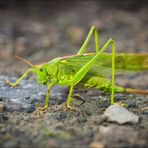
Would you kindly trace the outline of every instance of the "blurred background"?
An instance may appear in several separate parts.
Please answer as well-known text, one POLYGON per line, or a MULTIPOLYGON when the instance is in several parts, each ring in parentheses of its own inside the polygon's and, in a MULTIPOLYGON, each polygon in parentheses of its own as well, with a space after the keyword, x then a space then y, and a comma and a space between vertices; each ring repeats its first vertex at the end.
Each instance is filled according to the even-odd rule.
MULTIPOLYGON (((39 64, 50 60, 55 57, 73 54, 77 53, 83 42, 84 41, 91 26, 94 25, 97 27, 99 32, 100 46, 103 46, 110 37, 115 39, 117 48, 116 51, 121 52, 146 53, 148 48, 148 16, 147 18, 148 10, 148 3, 143 0, 119 0, 121 1, 113 0, 96 1, 92 0, 70 0, 72 1, 64 0, 59 1, 57 0, 50 1, 44 0, 8 0, 4 1, 0 0, 0 73, 3 74, 13 76, 20 76, 29 66, 22 62, 16 59, 14 55, 18 55, 23 57, 28 60, 34 64, 39 64)), ((94 51, 94 44, 93 39, 88 47, 88 51, 94 51)))

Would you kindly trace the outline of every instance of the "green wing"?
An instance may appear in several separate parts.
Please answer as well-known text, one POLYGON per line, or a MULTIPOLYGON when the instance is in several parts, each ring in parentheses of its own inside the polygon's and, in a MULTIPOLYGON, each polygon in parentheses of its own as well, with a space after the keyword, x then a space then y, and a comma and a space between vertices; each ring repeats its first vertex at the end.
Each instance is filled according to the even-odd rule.
MULTIPOLYGON (((115 60, 115 68, 119 70, 135 71, 141 71, 148 70, 148 54, 117 54, 115 60)), ((111 67, 111 58, 111 54, 107 54, 104 56, 108 56, 108 57, 110 60, 109 62, 104 62, 104 64, 102 65, 111 67)))
MULTIPOLYGON (((134 53, 129 54, 119 53, 121 54, 116 54, 115 61, 115 74, 121 74, 127 72, 136 72, 141 71, 148 70, 148 54, 132 54, 134 53)), ((112 55, 109 53, 104 53, 95 63, 88 73, 89 75, 98 76, 110 76, 111 74, 111 63, 112 55)), ((70 70, 70 69, 76 72, 77 71, 86 64, 89 60, 93 58, 95 54, 93 53, 86 53, 88 54, 79 55, 75 55, 64 57, 61 60, 61 64, 64 65, 62 64, 66 65, 62 68, 66 67, 65 68, 70 70)))

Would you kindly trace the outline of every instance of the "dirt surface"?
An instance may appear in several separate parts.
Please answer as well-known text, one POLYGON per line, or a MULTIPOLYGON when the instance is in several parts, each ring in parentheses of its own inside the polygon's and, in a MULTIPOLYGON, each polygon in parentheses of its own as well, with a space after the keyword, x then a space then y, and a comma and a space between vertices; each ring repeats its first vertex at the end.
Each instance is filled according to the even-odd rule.
POLYGON ((5 84, 5 80, 9 78, 3 76, 1 79, 1 91, 3 91, 3 95, 0 95, 1 100, 0 111, 1 109, 0 118, 0 146, 5 148, 14 147, 82 147, 138 147, 147 147, 148 143, 147 141, 148 135, 148 110, 144 108, 146 108, 148 104, 148 97, 139 95, 116 94, 116 101, 122 101, 128 105, 128 110, 134 113, 140 117, 140 121, 136 124, 128 124, 120 125, 116 123, 107 122, 106 118, 104 118, 103 114, 105 110, 109 105, 110 94, 101 92, 97 90, 86 90, 80 89, 74 91, 73 95, 80 94, 82 100, 78 99, 73 99, 71 104, 75 107, 75 111, 71 111, 66 108, 67 89, 57 88, 52 93, 50 101, 50 106, 45 113, 38 115, 37 110, 33 111, 38 107, 44 105, 45 95, 45 88, 41 90, 42 87, 38 85, 33 81, 24 80, 21 85, 14 88, 9 87, 5 84), (11 93, 14 91, 15 95, 11 93), (62 98, 58 96, 63 96, 62 98), (35 90, 31 89, 34 88, 35 90))
MULTIPOLYGON (((34 7, 21 9, 0 9, 0 74, 0 91, 0 147, 8 148, 13 147, 88 147, 148 147, 148 109, 145 108, 148 106, 148 96, 129 94, 116 94, 116 101, 122 101, 128 104, 127 109, 140 117, 140 121, 136 124, 126 124, 122 125, 115 123, 107 122, 103 115, 104 111, 109 105, 110 94, 101 92, 95 89, 91 90, 77 89, 72 94, 80 94, 82 100, 78 99, 73 99, 72 103, 76 110, 71 112, 66 108, 65 103, 66 97, 68 92, 67 89, 56 88, 53 92, 53 97, 50 102, 50 106, 44 114, 37 118, 34 112, 35 108, 44 104, 44 99, 47 87, 43 88, 37 85, 33 77, 29 78, 32 80, 24 80, 18 88, 14 89, 5 85, 5 79, 16 80, 10 76, 19 77, 29 67, 14 58, 14 55, 17 54, 26 58, 34 64, 38 64, 52 59, 56 57, 76 53, 81 46, 86 36, 91 25, 96 25, 99 31, 100 46, 103 46, 110 37, 114 38, 116 42, 117 52, 147 53, 148 45, 147 46, 148 36, 148 26, 147 7, 144 7, 132 10, 115 7, 110 7, 105 4, 101 4, 96 1, 87 1, 89 2, 74 3, 65 8, 54 7, 55 10, 41 10, 34 7), (23 102, 24 97, 30 97, 28 100, 23 102), (33 89, 32 93, 30 92, 32 85, 37 89, 33 89), (36 101, 32 101, 35 94, 36 98, 36 101), (14 101, 18 99, 21 105, 14 101), (59 94, 64 95, 61 99, 59 94), (27 103, 27 108, 25 103, 27 103)), ((144 89, 148 89, 148 83, 147 72, 116 77, 116 83, 120 84, 125 87, 144 89)), ((92 41, 88 48, 90 50, 94 49, 94 42, 92 41)))

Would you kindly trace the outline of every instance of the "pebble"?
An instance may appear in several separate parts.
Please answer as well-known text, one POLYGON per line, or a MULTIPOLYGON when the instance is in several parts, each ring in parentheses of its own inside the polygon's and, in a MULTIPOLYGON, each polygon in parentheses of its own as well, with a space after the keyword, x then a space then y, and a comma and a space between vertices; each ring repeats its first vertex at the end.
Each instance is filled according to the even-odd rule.
POLYGON ((88 121, 88 124, 92 125, 96 125, 97 126, 101 124, 105 119, 104 116, 100 115, 93 115, 95 116, 91 116, 88 121))
POLYGON ((109 105, 109 101, 108 100, 106 101, 100 102, 102 103, 98 106, 101 108, 107 108, 109 105))
POLYGON ((6 108, 6 105, 2 102, 0 102, 0 112, 4 112, 6 108))
POLYGON ((91 144, 90 142, 89 148, 104 148, 104 145, 102 143, 98 142, 92 142, 91 144))
POLYGON ((105 110, 104 115, 107 119, 107 121, 116 122, 120 124, 130 123, 135 124, 139 122, 139 117, 133 113, 129 111, 123 107, 117 104, 113 105, 112 105, 105 110))
POLYGON ((4 123, 7 119, 8 121, 8 116, 3 113, 0 113, 0 123, 4 123))

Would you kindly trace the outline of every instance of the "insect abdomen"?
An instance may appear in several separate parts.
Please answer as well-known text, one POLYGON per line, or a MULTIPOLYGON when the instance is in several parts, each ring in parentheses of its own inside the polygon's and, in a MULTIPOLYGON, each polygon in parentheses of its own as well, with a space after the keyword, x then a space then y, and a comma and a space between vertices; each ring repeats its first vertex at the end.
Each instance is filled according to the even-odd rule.
MULTIPOLYGON (((112 90, 112 85, 110 81, 111 80, 106 79, 108 78, 102 77, 91 77, 91 78, 87 80, 87 81, 84 85, 84 87, 93 88, 97 88, 105 92, 111 92, 112 90)), ((114 91, 118 93, 123 92, 124 92, 124 88, 123 88, 119 86, 115 86, 114 89, 114 91)))
POLYGON ((91 78, 87 80, 87 82, 83 85, 86 87, 93 88, 97 88, 102 89, 107 91, 107 89, 111 87, 111 84, 109 80, 104 77, 91 77, 91 78))

